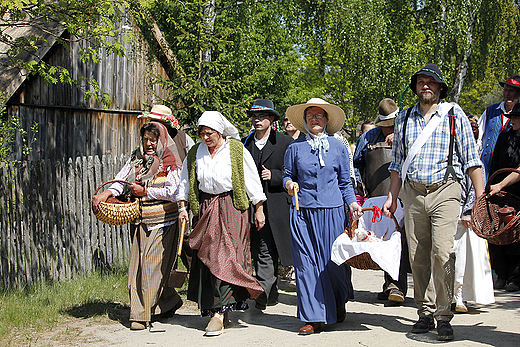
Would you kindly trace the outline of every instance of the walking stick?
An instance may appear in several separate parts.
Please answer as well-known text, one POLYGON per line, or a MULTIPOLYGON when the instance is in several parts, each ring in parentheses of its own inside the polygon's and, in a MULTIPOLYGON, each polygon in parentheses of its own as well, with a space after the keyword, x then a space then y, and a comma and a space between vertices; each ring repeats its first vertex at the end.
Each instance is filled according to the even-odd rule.
POLYGON ((185 230, 186 222, 187 221, 183 219, 182 221, 180 235, 180 239, 178 247, 178 256, 180 256, 182 251, 183 242, 185 230))
POLYGON ((295 198, 295 209, 298 210, 299 210, 298 194, 297 191, 294 196, 295 198))

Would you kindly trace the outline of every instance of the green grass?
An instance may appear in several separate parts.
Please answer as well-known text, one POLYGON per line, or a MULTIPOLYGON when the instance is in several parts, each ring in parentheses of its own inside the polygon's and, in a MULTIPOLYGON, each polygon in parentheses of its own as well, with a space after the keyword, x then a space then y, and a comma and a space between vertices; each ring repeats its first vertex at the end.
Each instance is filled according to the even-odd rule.
POLYGON ((0 345, 15 345, 19 344, 29 345, 34 332, 40 332, 52 329, 62 321, 72 317, 80 318, 105 317, 120 321, 128 318, 128 302, 127 277, 126 268, 108 273, 95 273, 85 278, 71 280, 49 284, 49 283, 35 285, 28 288, 0 292, 0 345))

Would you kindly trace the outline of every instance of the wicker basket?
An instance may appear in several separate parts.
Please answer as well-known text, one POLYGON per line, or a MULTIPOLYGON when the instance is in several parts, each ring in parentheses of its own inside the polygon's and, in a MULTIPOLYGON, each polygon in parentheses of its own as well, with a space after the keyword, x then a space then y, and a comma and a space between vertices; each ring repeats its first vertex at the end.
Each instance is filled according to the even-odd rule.
MULTIPOLYGON (((520 198, 513 194, 502 191, 488 198, 486 193, 478 197, 473 207, 472 214, 471 223, 473 231, 480 237, 485 239, 490 243, 498 245, 505 245, 520 241, 520 198), (506 205, 514 208, 517 212, 513 219, 505 225, 501 225, 498 213, 498 210, 506 205)), ((485 192, 489 192, 491 184, 496 176, 505 173, 515 172, 520 174, 519 170, 511 168, 504 168, 496 171, 489 179, 485 188, 485 192)))
MULTIPOLYGON (((380 270, 379 265, 373 261, 369 253, 365 252, 351 258, 346 261, 346 264, 350 266, 358 269, 367 270, 380 270)), ((354 238, 355 234, 355 230, 357 227, 357 221, 353 221, 349 226, 347 226, 344 232, 352 239, 354 238)), ((399 227, 399 225, 394 215, 392 213, 392 218, 394 221, 396 226, 396 230, 402 232, 403 228, 399 227)), ((367 211, 372 210, 371 206, 370 208, 363 208, 362 211, 367 211)))
MULTIPOLYGON (((122 225, 130 222, 136 219, 140 213, 140 204, 139 199, 135 199, 135 201, 127 202, 123 202, 115 198, 111 197, 105 202, 99 203, 97 211, 93 213, 102 222, 112 225, 122 225)), ((99 186, 94 194, 95 196, 104 185, 116 182, 127 183, 131 183, 121 180, 111 180, 113 181, 108 181, 99 186)))

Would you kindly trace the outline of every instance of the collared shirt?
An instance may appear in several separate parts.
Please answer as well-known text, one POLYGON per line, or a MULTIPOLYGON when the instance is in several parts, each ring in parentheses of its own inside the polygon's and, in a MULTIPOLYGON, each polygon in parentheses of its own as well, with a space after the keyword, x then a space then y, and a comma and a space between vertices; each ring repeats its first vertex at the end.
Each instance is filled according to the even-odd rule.
MULTIPOLYGON (((448 116, 439 124, 427 141, 412 160, 408 169, 407 176, 411 181, 422 184, 433 184, 443 180, 448 165, 449 145, 450 139, 449 118, 448 116)), ((476 144, 469 120, 460 107, 455 104, 454 111, 456 118, 456 139, 453 157, 453 165, 458 178, 462 179, 468 168, 482 165, 479 156, 476 144)), ((426 124, 423 116, 420 111, 418 102, 412 109, 407 123, 405 140, 406 144, 406 153, 404 153, 403 138, 403 126, 407 110, 402 110, 396 120, 392 153, 393 160, 389 168, 398 172, 401 178, 401 169, 408 153, 426 124)), ((439 106, 445 102, 441 101, 432 117, 441 117, 439 106)))
MULTIPOLYGON (((225 143, 218 149, 213 158, 211 157, 207 145, 202 141, 197 149, 196 157, 197 177, 200 190, 206 193, 215 195, 227 192, 233 190, 232 179, 232 172, 229 139, 226 139, 225 143)), ((244 148, 243 153, 243 163, 245 187, 247 195, 253 204, 266 200, 266 196, 263 191, 256 165, 249 151, 244 148)), ((189 201, 189 181, 186 158, 183 163, 177 200, 189 201)))

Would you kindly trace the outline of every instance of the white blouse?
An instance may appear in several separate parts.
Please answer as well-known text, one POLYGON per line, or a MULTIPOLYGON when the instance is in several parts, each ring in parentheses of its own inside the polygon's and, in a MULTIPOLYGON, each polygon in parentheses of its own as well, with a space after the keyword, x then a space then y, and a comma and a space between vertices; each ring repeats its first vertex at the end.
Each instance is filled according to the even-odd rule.
MULTIPOLYGON (((227 192, 233 190, 232 181, 232 174, 229 139, 226 139, 225 143, 221 146, 212 158, 205 143, 201 142, 197 150, 196 156, 197 178, 200 190, 206 193, 215 195, 227 192)), ((263 191, 257 169, 250 152, 244 149, 243 154, 244 177, 246 193, 252 203, 256 204, 267 199, 263 191)), ((188 201, 189 197, 189 181, 186 158, 183 163, 179 186, 179 193, 177 196, 177 201, 188 201)))

